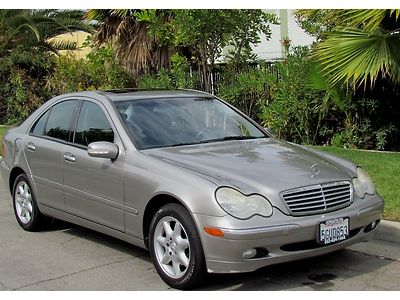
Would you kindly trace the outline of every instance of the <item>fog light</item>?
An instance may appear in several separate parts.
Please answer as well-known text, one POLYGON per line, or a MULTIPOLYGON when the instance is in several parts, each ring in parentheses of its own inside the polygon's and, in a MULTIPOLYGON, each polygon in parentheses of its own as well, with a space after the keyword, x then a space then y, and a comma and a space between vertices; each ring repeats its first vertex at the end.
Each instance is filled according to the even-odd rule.
POLYGON ((377 223, 378 222, 374 221, 371 223, 371 229, 374 229, 376 227, 377 223))
POLYGON ((366 233, 371 231, 377 227, 380 221, 381 220, 378 220, 374 221, 368 225, 364 228, 364 232, 366 233))
POLYGON ((252 248, 250 249, 249 249, 244 252, 243 251, 242 257, 246 259, 250 259, 255 257, 257 253, 257 250, 253 248, 252 248))

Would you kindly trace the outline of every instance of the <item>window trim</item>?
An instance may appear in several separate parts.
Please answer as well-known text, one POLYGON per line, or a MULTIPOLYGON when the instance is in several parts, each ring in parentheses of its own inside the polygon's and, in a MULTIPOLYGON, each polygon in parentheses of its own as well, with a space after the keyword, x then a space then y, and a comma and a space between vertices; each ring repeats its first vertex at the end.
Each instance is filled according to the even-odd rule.
POLYGON ((65 144, 66 143, 70 143, 71 141, 71 134, 74 130, 73 125, 73 121, 75 118, 77 113, 77 109, 74 111, 69 126, 70 131, 68 137, 68 141, 43 134, 39 135, 32 132, 32 128, 34 128, 39 120, 40 120, 42 116, 48 112, 49 112, 49 116, 48 114, 45 124, 44 129, 45 131, 47 128, 48 120, 51 114, 54 107, 64 102, 71 101, 78 101, 76 109, 82 105, 82 99, 71 98, 67 98, 59 101, 53 104, 48 108, 41 114, 38 116, 29 128, 29 135, 32 136, 60 142, 65 144))
MULTIPOLYGON (((71 100, 76 100, 81 102, 86 101, 92 102, 96 104, 101 108, 109 122, 112 128, 114 135, 114 142, 120 149, 120 151, 124 151, 127 149, 124 141, 121 137, 118 130, 116 125, 105 105, 101 100, 94 98, 86 96, 81 96, 77 95, 77 96, 62 98, 49 105, 40 115, 36 117, 34 121, 29 125, 27 132, 29 136, 31 136, 44 139, 85 150, 87 150, 87 146, 82 145, 59 139, 43 135, 38 135, 31 132, 32 128, 36 123, 46 112, 50 110, 56 105, 63 102, 71 100)), ((107 97, 104 98, 111 104, 111 109, 119 120, 123 127, 124 125, 122 121, 111 100, 107 97)), ((80 110, 82 103, 78 104, 78 108, 74 115, 73 120, 77 121, 77 115, 80 110)), ((72 131, 75 133, 76 127, 76 123, 73 123, 72 131)), ((47 125, 47 119, 46 121, 46 127, 47 125)))

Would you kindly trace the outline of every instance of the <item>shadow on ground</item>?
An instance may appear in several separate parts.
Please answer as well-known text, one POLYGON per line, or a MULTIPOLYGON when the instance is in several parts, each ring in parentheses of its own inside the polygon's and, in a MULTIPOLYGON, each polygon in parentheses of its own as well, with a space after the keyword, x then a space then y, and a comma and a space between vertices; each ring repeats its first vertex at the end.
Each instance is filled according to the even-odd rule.
MULTIPOLYGON (((393 262, 392 261, 361 253, 351 250, 345 249, 322 256, 292 262, 269 266, 250 273, 234 274, 209 274, 206 281, 199 290, 220 290, 271 291, 292 289, 321 290, 330 290, 343 289, 348 290, 353 288, 340 284, 354 277, 373 272, 393 262), (339 283, 340 287, 336 287, 339 283)), ((97 243, 102 246, 109 247, 113 249, 140 259, 147 262, 151 261, 148 251, 95 231, 75 225, 57 220, 54 224, 54 230, 61 230, 65 233, 97 243)))
POLYGON ((321 291, 324 290, 352 290, 362 288, 358 286, 352 287, 343 283, 354 277, 373 272, 393 262, 394 261, 379 258, 350 250, 346 249, 321 256, 302 260, 265 267, 251 273, 237 274, 220 274, 210 275, 209 284, 203 287, 203 290, 218 290, 222 289, 252 291, 275 291, 293 289, 300 289, 321 291))
POLYGON ((123 241, 101 233, 84 227, 59 220, 54 220, 53 226, 49 226, 48 231, 56 230, 60 230, 64 233, 88 240, 89 240, 102 246, 108 247, 126 254, 139 258, 148 262, 151 262, 149 252, 143 249, 123 241))

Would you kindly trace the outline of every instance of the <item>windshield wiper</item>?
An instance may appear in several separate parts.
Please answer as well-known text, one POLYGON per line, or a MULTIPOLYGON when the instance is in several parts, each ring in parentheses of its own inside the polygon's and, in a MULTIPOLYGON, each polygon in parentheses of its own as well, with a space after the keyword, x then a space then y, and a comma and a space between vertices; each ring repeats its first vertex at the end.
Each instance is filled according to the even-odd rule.
POLYGON ((219 138, 206 140, 200 141, 198 142, 201 143, 206 143, 222 141, 237 140, 242 140, 253 139, 264 138, 264 136, 259 137, 257 136, 227 136, 225 137, 219 138))
POLYGON ((161 146, 164 147, 172 147, 181 146, 192 145, 200 143, 196 141, 197 142, 186 142, 178 143, 169 145, 161 146))
POLYGON ((189 142, 185 142, 179 143, 163 146, 164 147, 171 147, 182 146, 199 144, 215 142, 221 141, 238 140, 256 139, 260 138, 264 138, 264 136, 259 137, 255 136, 228 136, 226 137, 218 138, 200 141, 189 142))

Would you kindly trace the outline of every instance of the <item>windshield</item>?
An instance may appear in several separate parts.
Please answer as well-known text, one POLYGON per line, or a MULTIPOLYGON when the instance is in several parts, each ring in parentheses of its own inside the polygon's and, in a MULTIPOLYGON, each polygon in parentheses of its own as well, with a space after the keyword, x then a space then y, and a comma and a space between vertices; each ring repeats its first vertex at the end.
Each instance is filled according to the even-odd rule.
POLYGON ((164 99, 149 99, 126 101, 118 101, 114 102, 126 126, 132 137, 140 149, 144 149, 215 142, 218 141, 262 138, 266 137, 260 130, 243 117, 228 106, 217 99, 213 98, 168 98, 164 99))

